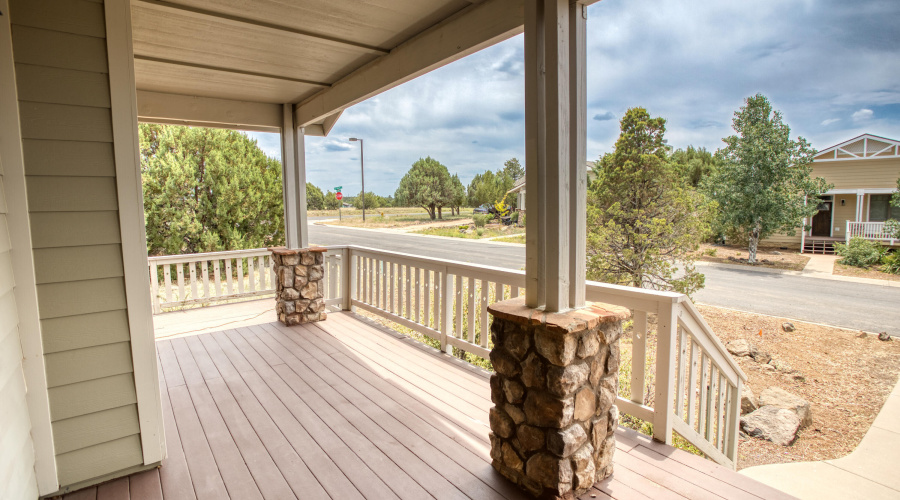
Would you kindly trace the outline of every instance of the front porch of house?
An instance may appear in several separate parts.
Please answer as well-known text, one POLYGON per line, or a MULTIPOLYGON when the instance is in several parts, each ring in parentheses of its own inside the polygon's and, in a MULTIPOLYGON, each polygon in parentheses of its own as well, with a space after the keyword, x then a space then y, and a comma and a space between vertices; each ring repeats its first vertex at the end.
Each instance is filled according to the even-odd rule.
MULTIPOLYGON (((531 498, 492 469, 487 416, 490 406, 489 373, 349 312, 331 313, 325 322, 289 327, 277 323, 271 299, 157 315, 157 348, 168 454, 162 467, 66 495, 65 500, 233 498, 427 498, 520 499, 531 498)), ((580 498, 792 498, 705 458, 691 455, 624 428, 618 428, 614 475, 580 498)))

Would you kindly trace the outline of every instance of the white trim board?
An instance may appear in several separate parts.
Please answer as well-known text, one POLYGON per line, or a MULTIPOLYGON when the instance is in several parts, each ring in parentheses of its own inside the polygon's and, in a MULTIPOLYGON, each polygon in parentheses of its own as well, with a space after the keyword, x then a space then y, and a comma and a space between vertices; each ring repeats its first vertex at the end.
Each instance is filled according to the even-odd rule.
POLYGON ((23 355, 23 370, 27 387, 26 398, 31 424, 31 432, 35 450, 35 461, 34 466, 40 495, 51 494, 59 489, 48 393, 34 266, 20 125, 8 1, 0 0, 0 83, 0 155, 3 159, 4 183, 6 188, 7 218, 11 247, 11 257, 15 284, 15 295, 19 324, 20 341, 23 355))
POLYGON ((125 287, 133 366, 144 464, 160 462, 166 455, 161 406, 147 262, 147 253, 139 154, 138 118, 133 57, 131 17, 131 6, 129 0, 106 0, 104 4, 106 21, 111 105, 119 217, 125 278, 125 287))

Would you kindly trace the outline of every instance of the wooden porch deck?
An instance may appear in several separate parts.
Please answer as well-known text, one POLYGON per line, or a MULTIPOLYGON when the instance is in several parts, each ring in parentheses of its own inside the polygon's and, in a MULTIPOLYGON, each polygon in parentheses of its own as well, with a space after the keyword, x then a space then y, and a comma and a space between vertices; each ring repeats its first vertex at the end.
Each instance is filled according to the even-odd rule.
MULTIPOLYGON (((487 373, 348 313, 334 313, 323 323, 288 328, 261 316, 259 324, 240 326, 234 329, 161 340, 157 342, 168 457, 160 468, 66 495, 65 499, 202 499, 431 498, 518 499, 529 498, 490 467, 487 415, 492 404, 487 373)), ((614 477, 596 485, 586 498, 791 498, 783 493, 699 457, 662 445, 634 432, 619 429, 614 477)))

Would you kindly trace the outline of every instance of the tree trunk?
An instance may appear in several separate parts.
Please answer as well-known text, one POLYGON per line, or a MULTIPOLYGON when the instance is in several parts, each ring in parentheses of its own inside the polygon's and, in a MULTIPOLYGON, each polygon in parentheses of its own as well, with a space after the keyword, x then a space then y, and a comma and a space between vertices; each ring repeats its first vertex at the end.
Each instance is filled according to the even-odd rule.
POLYGON ((758 222, 755 227, 750 231, 749 238, 749 250, 748 261, 750 264, 754 264, 758 261, 756 259, 760 233, 761 231, 760 225, 758 222))
POLYGON ((442 208, 444 207, 439 207, 437 208, 438 212, 438 219, 441 219, 442 221, 442 208))
POLYGON ((436 216, 435 213, 435 209, 434 205, 430 205, 424 207, 428 213, 431 220, 435 220, 436 216))

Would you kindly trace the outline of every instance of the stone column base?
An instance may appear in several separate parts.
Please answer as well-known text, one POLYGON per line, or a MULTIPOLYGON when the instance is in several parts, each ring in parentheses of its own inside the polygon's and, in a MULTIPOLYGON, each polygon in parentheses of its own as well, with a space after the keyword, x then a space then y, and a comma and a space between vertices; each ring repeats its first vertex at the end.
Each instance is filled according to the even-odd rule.
POLYGON ((289 249, 282 247, 269 248, 272 253, 276 277, 276 313, 280 322, 288 326, 317 321, 326 320, 323 280, 324 276, 324 256, 325 248, 289 249))
POLYGON ((595 482, 611 475, 618 413, 615 403, 618 383, 619 341, 622 331, 622 321, 630 316, 628 309, 604 304, 590 304, 584 308, 560 313, 548 313, 525 306, 523 297, 492 304, 488 309, 494 319, 491 327, 494 346, 489 357, 496 372, 491 378, 491 395, 494 406, 489 413, 492 466, 537 498, 570 499, 589 490, 595 482))

